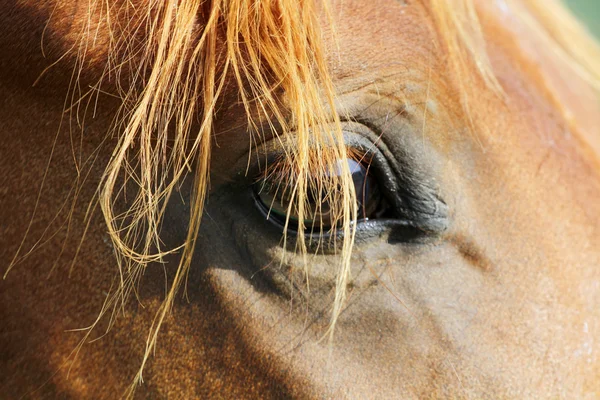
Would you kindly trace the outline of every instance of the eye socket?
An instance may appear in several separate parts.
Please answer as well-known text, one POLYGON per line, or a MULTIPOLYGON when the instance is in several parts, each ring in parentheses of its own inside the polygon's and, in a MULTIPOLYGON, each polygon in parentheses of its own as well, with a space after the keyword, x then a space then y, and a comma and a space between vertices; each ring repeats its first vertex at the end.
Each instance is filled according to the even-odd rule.
MULTIPOLYGON (((286 177, 279 174, 274 174, 265 178, 260 179, 254 186, 256 203, 267 219, 281 227, 285 226, 288 209, 290 210, 288 230, 297 230, 299 223, 298 207, 292 203, 292 191, 291 182, 286 182, 286 177)), ((347 164, 352 175, 352 180, 357 198, 358 220, 363 221, 378 217, 386 213, 388 206, 383 197, 377 180, 370 172, 370 165, 366 163, 347 158, 338 162, 347 164)), ((332 208, 330 203, 331 195, 322 191, 309 189, 307 193, 307 200, 304 211, 304 217, 303 225, 308 233, 329 231, 333 226, 332 208)), ((336 170, 341 172, 341 167, 336 170)))

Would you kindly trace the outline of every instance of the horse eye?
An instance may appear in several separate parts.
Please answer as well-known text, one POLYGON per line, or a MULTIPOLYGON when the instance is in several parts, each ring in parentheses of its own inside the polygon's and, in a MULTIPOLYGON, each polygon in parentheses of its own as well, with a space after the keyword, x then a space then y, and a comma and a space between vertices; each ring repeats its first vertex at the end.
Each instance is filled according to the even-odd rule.
MULTIPOLYGON (((292 188, 289 182, 284 182, 285 178, 277 174, 270 177, 260 179, 254 186, 256 203, 267 219, 281 227, 285 225, 287 214, 290 209, 288 230, 297 230, 299 219, 297 206, 292 203, 292 188)), ((375 218, 385 213, 386 205, 382 197, 377 180, 369 171, 369 166, 352 159, 345 159, 339 163, 347 163, 352 175, 352 180, 355 189, 358 205, 358 221, 375 218)), ((308 232, 326 231, 333 227, 331 211, 329 199, 333 196, 324 194, 314 188, 309 188, 307 195, 307 203, 305 207, 303 224, 308 232)))

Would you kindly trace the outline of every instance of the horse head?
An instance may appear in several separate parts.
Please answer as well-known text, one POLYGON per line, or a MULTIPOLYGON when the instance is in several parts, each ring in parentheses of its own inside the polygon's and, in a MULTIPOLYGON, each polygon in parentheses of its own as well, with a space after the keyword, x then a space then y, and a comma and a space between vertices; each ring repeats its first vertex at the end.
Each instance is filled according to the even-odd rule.
POLYGON ((598 88, 600 84, 600 49, 557 0, 376 0, 370 1, 132 0, 12 0, 0 20, 1 157, 0 253, 6 261, 0 286, 2 398, 222 397, 227 398, 592 398, 600 395, 600 361, 594 339, 600 336, 600 152, 598 88))

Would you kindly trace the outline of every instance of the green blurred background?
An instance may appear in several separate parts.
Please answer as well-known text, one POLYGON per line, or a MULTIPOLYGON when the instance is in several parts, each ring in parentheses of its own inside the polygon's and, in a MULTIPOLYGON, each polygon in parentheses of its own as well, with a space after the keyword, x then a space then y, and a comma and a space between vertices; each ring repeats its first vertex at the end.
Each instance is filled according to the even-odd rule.
POLYGON ((600 0, 564 0, 566 4, 570 6, 574 12, 581 20, 587 24, 591 32, 595 33, 597 37, 600 37, 600 0))

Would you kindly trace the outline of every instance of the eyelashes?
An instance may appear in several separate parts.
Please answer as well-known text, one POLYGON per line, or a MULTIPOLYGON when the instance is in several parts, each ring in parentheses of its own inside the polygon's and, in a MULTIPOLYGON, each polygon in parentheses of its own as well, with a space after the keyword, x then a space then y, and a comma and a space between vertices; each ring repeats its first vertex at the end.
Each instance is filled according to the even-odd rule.
POLYGON ((358 221, 364 221, 384 215, 388 208, 387 203, 383 197, 379 182, 372 172, 371 161, 369 157, 353 149, 349 149, 347 158, 337 161, 336 167, 327 169, 317 166, 309 171, 306 181, 306 195, 303 200, 302 211, 298 199, 298 181, 297 170, 291 166, 289 161, 282 158, 276 160, 256 182, 253 186, 254 195, 257 206, 266 219, 289 232, 296 232, 301 225, 310 234, 329 232, 340 226, 340 219, 339 212, 342 208, 343 191, 340 185, 340 177, 345 163, 350 171, 357 204, 358 216, 358 221))

